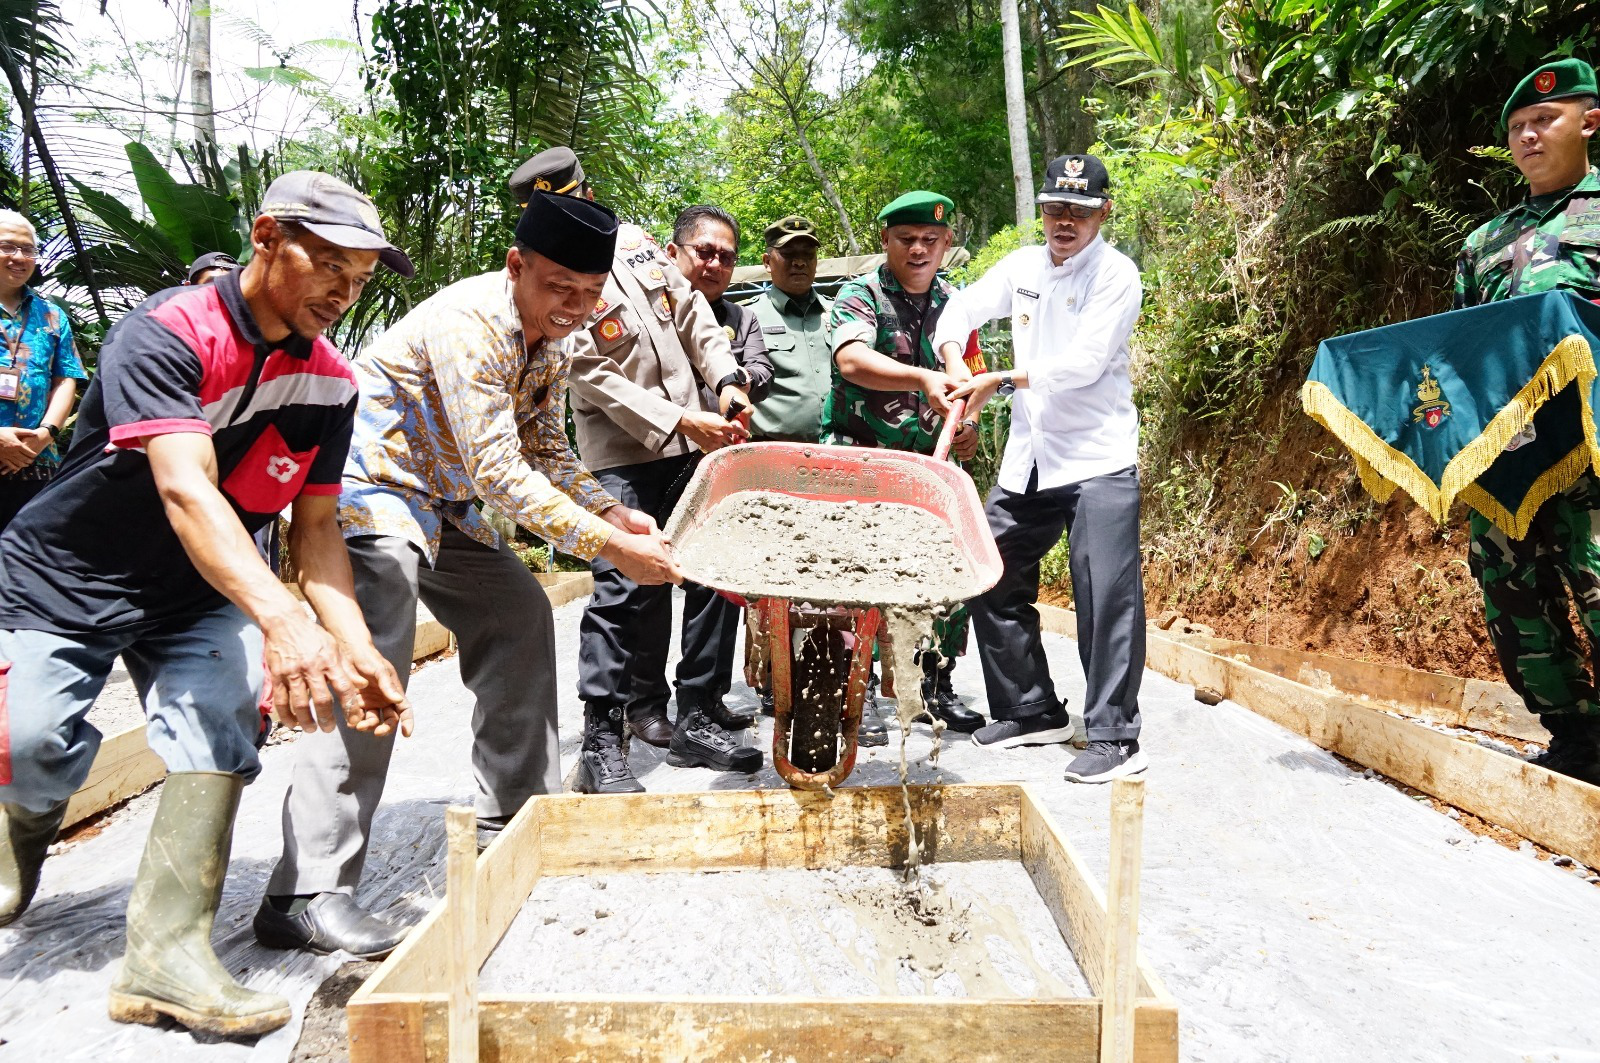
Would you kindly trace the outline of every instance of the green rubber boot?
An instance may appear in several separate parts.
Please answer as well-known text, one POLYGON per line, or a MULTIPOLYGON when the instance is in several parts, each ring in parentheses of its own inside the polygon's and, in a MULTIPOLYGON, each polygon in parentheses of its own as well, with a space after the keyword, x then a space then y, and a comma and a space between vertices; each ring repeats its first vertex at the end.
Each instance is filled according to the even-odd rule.
POLYGON ((57 834, 64 819, 68 802, 64 800, 41 813, 32 812, 15 803, 0 803, 0 926, 10 925, 26 911, 36 891, 47 850, 57 834))
POLYGON ((127 910, 127 947, 119 974, 110 991, 109 1014, 115 1021, 155 1025, 165 1015, 194 1030, 226 1036, 257 1035, 279 1028, 292 1017, 288 1001, 280 996, 254 992, 238 984, 216 958, 210 940, 230 854, 234 820, 244 782, 240 775, 217 772, 172 773, 166 780, 127 910))

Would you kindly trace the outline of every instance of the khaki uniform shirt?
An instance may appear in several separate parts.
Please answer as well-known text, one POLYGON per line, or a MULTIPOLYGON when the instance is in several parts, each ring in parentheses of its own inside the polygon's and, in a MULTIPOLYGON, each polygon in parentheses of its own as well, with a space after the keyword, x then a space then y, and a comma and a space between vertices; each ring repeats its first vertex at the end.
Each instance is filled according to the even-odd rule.
POLYGON ((625 224, 619 229, 616 256, 601 299, 585 328, 576 332, 569 386, 579 450, 585 466, 595 471, 690 453, 697 448, 675 428, 684 412, 717 412, 701 393, 702 380, 708 389, 738 369, 726 333, 709 306, 648 234, 636 225, 625 224))

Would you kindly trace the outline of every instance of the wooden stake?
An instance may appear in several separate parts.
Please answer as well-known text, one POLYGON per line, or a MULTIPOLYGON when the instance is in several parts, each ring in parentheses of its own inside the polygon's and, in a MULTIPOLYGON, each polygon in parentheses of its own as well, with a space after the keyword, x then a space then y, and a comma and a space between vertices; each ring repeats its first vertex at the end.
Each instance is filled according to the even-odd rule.
POLYGON ((1107 914, 1111 925, 1104 944, 1100 1063, 1133 1063, 1135 1056, 1135 1012, 1139 989, 1137 944, 1144 780, 1132 777, 1112 782, 1107 914))
POLYGON ((449 910, 449 1063, 477 1063, 479 1056, 479 1016, 477 987, 479 963, 476 935, 477 924, 476 869, 477 856, 475 812, 470 808, 451 806, 446 813, 447 839, 447 903, 449 910))

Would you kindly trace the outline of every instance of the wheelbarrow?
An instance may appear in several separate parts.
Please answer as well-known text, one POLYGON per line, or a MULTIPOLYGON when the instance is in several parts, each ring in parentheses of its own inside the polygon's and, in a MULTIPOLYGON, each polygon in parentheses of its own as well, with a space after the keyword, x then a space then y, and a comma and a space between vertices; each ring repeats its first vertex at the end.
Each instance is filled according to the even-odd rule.
MULTIPOLYGON (((699 573, 686 566, 684 575, 751 609, 754 615, 758 655, 770 662, 774 706, 773 763, 781 778, 797 789, 820 790, 840 785, 855 767, 859 728, 882 607, 904 603, 832 601, 821 585, 814 594, 789 585, 781 596, 755 578, 739 587, 718 573, 699 573)), ((958 599, 948 599, 951 583, 922 588, 914 600, 951 605, 997 583, 1003 566, 970 476, 945 460, 906 452, 815 444, 759 442, 715 450, 702 460, 664 529, 681 554, 699 537, 718 534, 705 520, 716 504, 742 492, 771 492, 818 500, 903 503, 928 511, 948 526, 972 579, 958 599)), ((951 433, 960 415, 950 417, 940 450, 947 452, 951 433)))

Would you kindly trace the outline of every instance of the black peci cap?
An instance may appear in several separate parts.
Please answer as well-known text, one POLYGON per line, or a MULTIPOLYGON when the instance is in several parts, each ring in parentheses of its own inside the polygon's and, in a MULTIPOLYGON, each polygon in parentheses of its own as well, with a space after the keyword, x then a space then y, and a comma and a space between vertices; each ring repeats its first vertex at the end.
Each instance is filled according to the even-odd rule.
POLYGON ((603 274, 611 271, 619 225, 616 214, 607 207, 586 199, 544 191, 534 191, 517 224, 515 234, 517 244, 538 253, 568 269, 585 274, 603 274))
POLYGON ((1037 197, 1039 203, 1060 202, 1089 207, 1102 207, 1109 197, 1110 179, 1104 164, 1094 155, 1065 155, 1052 160, 1048 166, 1043 184, 1037 197))

